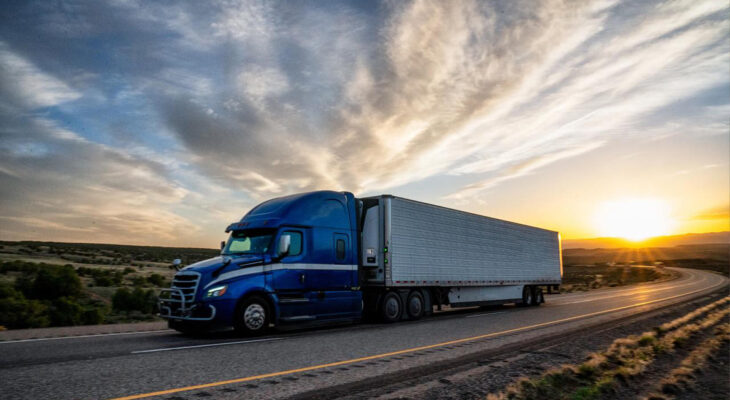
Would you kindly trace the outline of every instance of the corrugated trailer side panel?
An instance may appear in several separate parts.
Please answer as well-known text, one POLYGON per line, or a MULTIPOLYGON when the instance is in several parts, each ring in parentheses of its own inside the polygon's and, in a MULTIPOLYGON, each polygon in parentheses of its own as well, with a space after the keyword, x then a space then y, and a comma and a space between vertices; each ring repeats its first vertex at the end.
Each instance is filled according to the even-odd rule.
POLYGON ((390 279, 385 284, 396 286, 481 286, 523 284, 561 284, 561 271, 560 238, 557 232, 542 229, 405 199, 394 197, 391 200, 389 264, 390 279))

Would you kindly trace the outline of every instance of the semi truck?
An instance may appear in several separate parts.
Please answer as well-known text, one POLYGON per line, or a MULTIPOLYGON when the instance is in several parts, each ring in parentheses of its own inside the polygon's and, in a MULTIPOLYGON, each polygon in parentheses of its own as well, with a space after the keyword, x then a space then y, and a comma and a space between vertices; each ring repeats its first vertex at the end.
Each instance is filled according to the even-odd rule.
POLYGON ((387 322, 419 319, 445 306, 460 307, 515 303, 522 306, 538 306, 543 303, 545 291, 557 289, 562 279, 561 240, 557 232, 384 194, 357 199, 351 192, 315 191, 271 199, 253 208, 242 218, 225 228, 229 238, 222 243, 220 256, 189 265, 176 273, 169 289, 164 289, 159 296, 160 316, 167 319, 170 327, 182 332, 232 327, 243 335, 258 335, 272 328, 376 319, 387 322))

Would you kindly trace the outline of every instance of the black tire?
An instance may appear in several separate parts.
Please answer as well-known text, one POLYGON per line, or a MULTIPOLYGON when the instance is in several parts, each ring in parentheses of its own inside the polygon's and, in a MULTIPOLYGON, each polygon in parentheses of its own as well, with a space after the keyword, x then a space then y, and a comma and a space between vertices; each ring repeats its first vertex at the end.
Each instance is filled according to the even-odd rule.
POLYGON ((544 301, 544 297, 542 288, 538 287, 534 287, 533 290, 533 295, 532 304, 530 305, 536 306, 540 306, 544 301))
POLYGON ((258 296, 251 296, 243 301, 237 306, 234 318, 234 329, 239 335, 250 336, 255 336, 263 334, 268 331, 270 320, 270 309, 266 300, 258 296))
POLYGON ((423 296, 420 291, 414 290, 409 293, 406 304, 406 310, 410 319, 413 320, 418 320, 422 318, 425 312, 425 302, 423 296))
POLYGON ((531 305, 533 300, 533 292, 531 287, 527 286, 523 287, 522 300, 520 306, 525 307, 531 305))
POLYGON ((382 296, 380 306, 380 316, 383 321, 389 323, 395 322, 400 320, 402 316, 403 310, 403 305, 400 297, 397 293, 393 292, 387 292, 382 296))

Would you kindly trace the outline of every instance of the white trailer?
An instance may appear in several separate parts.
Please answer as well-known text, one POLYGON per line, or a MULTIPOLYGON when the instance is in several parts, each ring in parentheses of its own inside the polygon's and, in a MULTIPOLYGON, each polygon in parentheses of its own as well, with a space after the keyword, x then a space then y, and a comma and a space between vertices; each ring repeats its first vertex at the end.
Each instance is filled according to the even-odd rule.
POLYGON ((469 306, 508 303, 513 302, 525 305, 538 305, 544 301, 543 288, 552 289, 560 285, 562 277, 562 264, 560 236, 557 232, 424 203, 388 195, 362 198, 361 227, 361 280, 365 294, 366 308, 376 308, 387 321, 387 304, 382 297, 391 292, 399 293, 403 314, 408 314, 413 293, 420 296, 427 314, 433 305, 469 306))

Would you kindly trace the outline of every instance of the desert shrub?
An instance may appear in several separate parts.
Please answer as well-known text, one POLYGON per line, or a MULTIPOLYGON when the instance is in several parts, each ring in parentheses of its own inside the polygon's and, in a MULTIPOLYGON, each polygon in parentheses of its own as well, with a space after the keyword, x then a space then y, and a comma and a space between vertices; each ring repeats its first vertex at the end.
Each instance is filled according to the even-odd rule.
POLYGON ((80 267, 76 270, 79 275, 84 276, 92 277, 94 281, 94 286, 108 287, 111 286, 121 286, 125 273, 124 271, 120 271, 108 269, 80 267))
POLYGON ((132 311, 139 311, 143 313, 154 313, 156 306, 156 298, 154 290, 144 290, 138 287, 131 291, 126 288, 121 288, 116 291, 112 298, 112 304, 115 311, 131 312, 132 311))
MULTIPOLYGON (((6 283, 0 284, 0 324, 12 329, 87 324, 95 324, 103 321, 108 310, 106 306, 101 302, 90 300, 83 292, 78 272, 70 265, 61 266, 38 263, 14 262, 0 263, 2 271, 18 271, 22 274, 17 278, 14 285, 6 283)), ((89 271, 81 270, 82 274, 89 271)))
POLYGON ((100 306, 92 305, 84 309, 81 317, 81 321, 83 325, 92 325, 101 324, 104 320, 107 313, 107 310, 105 306, 100 306))
POLYGON ((83 307, 74 299, 66 297, 61 297, 52 301, 49 308, 48 308, 51 325, 56 326, 61 326, 80 325, 82 322, 83 307))
POLYGON ((131 282, 133 286, 138 287, 146 287, 148 283, 146 278, 143 276, 134 276, 130 278, 128 278, 131 282))
POLYGON ((72 267, 67 266, 52 268, 44 268, 39 270, 33 281, 30 293, 25 293, 27 297, 37 299, 46 299, 50 300, 62 297, 79 297, 82 292, 82 287, 80 279, 72 267))
POLYGON ((0 283, 0 324, 10 329, 44 327, 50 325, 50 320, 47 315, 47 307, 41 302, 37 300, 29 300, 24 297, 22 293, 8 284, 0 283))
POLYGON ((152 286, 157 287, 161 287, 165 285, 165 280, 163 276, 159 274, 155 273, 147 277, 147 280, 152 286))

